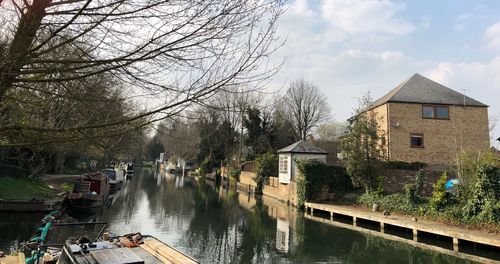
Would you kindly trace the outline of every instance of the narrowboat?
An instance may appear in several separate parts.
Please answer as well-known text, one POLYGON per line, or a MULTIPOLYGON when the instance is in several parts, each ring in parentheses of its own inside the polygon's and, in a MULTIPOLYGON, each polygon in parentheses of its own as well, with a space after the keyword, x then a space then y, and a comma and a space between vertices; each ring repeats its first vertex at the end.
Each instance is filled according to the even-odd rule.
POLYGON ((131 162, 130 161, 127 165, 127 177, 132 177, 134 173, 134 164, 131 162))
POLYGON ((124 181, 124 170, 120 168, 107 168, 109 169, 104 169, 101 171, 108 179, 110 188, 110 192, 111 194, 116 192, 116 191, 120 189, 124 181))
POLYGON ((71 239, 67 240, 63 248, 62 253, 57 263, 60 264, 91 264, 106 263, 121 264, 130 263, 138 264, 149 263, 153 264, 168 263, 194 264, 199 262, 191 257, 171 247, 152 236, 142 235, 139 233, 111 237, 106 233, 96 242, 92 242, 87 239, 71 239))
POLYGON ((67 199, 68 205, 70 209, 77 210, 88 210, 102 207, 107 199, 109 192, 109 183, 108 178, 98 171, 97 173, 87 174, 76 180, 72 193, 68 194, 67 199))

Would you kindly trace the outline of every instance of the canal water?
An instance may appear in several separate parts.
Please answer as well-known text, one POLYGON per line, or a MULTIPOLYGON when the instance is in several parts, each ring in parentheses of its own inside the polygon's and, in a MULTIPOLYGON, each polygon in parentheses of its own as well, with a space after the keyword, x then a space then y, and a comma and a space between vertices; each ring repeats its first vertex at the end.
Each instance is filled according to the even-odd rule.
MULTIPOLYGON (((138 232, 155 236, 164 242, 194 257, 203 263, 471 263, 462 259, 415 247, 407 244, 324 224, 307 219, 293 208, 269 198, 256 199, 237 192, 216 187, 212 184, 196 181, 192 178, 179 176, 158 174, 151 169, 138 167, 132 179, 124 184, 122 189, 102 212, 96 215, 84 216, 82 220, 108 221, 108 232, 119 234, 138 232)), ((15 241, 29 238, 42 216, 32 214, 0 214, 0 248, 5 249, 15 241)))

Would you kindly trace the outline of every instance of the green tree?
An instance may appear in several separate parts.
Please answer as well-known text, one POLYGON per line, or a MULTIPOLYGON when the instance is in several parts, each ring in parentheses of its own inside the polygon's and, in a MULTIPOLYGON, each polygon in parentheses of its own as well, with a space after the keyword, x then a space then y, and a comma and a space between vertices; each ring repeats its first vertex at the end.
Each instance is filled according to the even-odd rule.
POLYGON ((378 142, 381 135, 379 135, 379 127, 376 115, 368 110, 371 103, 369 95, 362 99, 354 117, 352 117, 348 126, 349 133, 342 138, 342 145, 343 153, 346 154, 346 168, 354 186, 364 188, 366 192, 372 191, 376 186, 378 177, 382 168, 382 163, 384 159, 384 150, 378 142))
POLYGON ((147 143, 146 148, 146 153, 149 160, 153 160, 159 157, 159 154, 165 151, 164 145, 161 142, 159 138, 159 135, 157 134, 147 143))
POLYGON ((249 154, 247 155, 247 159, 252 160, 257 156, 265 153, 271 149, 270 139, 272 136, 272 127, 269 119, 263 118, 261 117, 261 113, 259 109, 255 107, 249 107, 246 111, 243 121, 244 126, 247 132, 247 137, 245 143, 249 150, 249 154))
POLYGON ((272 176, 276 177, 278 174, 278 155, 273 152, 268 152, 262 155, 261 155, 256 158, 256 168, 257 170, 255 180, 257 184, 258 188, 262 188, 262 185, 267 181, 270 176, 272 176))

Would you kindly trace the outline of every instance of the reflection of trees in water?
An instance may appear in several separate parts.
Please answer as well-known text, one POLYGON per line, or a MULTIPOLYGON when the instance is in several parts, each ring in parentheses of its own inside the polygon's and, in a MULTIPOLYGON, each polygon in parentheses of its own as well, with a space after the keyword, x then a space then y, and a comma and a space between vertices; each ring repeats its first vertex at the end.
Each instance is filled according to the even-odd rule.
POLYGON ((280 259, 274 251, 275 221, 266 215, 261 204, 257 204, 253 211, 241 209, 237 199, 238 194, 233 190, 218 189, 218 192, 207 184, 202 182, 194 189, 192 195, 195 207, 194 214, 187 232, 183 240, 185 247, 193 249, 192 254, 201 258, 205 263, 246 263, 254 261, 258 263, 274 263, 280 259))
POLYGON ((30 239, 36 229, 40 224, 40 220, 43 216, 43 214, 33 213, 11 213, 13 212, 5 213, 1 212, 0 215, 0 250, 8 250, 10 246, 12 241, 17 240, 18 242, 22 242, 30 239))
POLYGON ((152 171, 148 168, 136 167, 135 173, 132 179, 129 181, 124 182, 121 190, 115 194, 115 197, 112 205, 104 210, 103 221, 114 222, 122 222, 129 223, 129 222, 133 215, 137 212, 138 208, 139 202, 145 194, 141 186, 143 184, 144 178, 152 171))

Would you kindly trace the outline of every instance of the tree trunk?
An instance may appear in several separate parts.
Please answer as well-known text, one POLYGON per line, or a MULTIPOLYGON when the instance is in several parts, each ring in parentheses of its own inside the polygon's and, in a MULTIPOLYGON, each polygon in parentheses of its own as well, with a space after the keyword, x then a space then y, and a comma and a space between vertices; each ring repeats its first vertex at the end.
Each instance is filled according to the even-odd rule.
POLYGON ((27 6, 26 12, 22 16, 19 22, 19 25, 12 41, 9 46, 5 59, 0 65, 0 102, 2 101, 8 89, 10 89, 15 80, 19 75, 21 70, 27 63, 29 59, 29 53, 37 31, 38 30, 45 15, 45 10, 53 0, 33 0, 32 4, 27 6))

